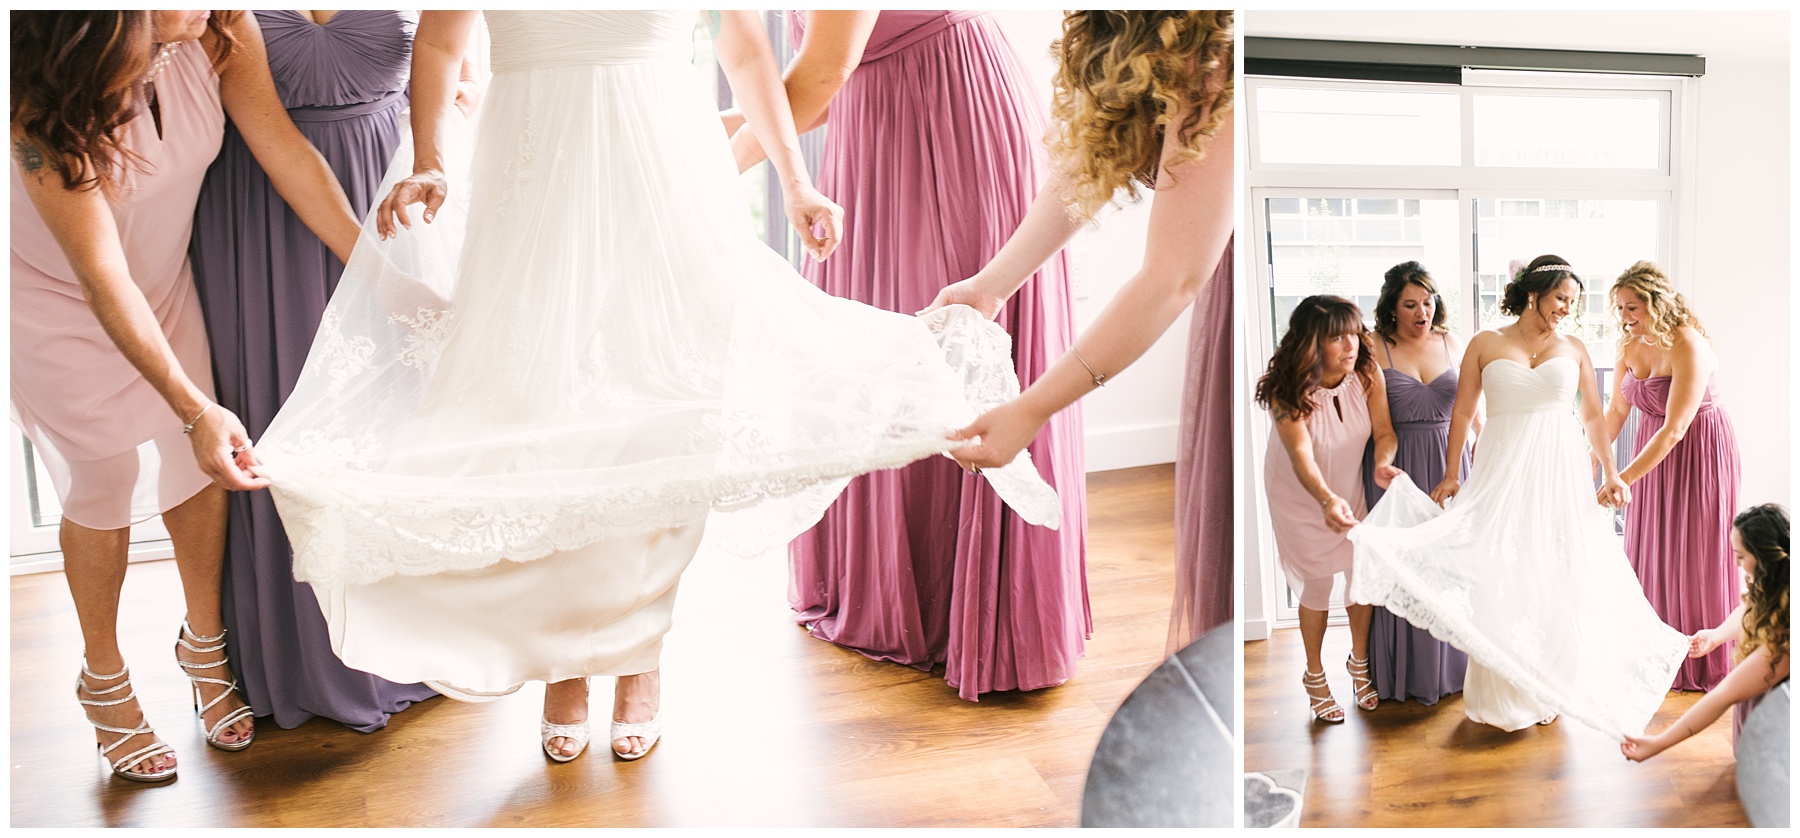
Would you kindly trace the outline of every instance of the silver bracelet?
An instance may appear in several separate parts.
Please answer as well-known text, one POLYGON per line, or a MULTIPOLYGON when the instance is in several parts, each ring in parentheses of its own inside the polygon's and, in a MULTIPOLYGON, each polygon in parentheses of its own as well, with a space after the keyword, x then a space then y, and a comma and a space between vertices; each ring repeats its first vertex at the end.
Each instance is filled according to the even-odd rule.
POLYGON ((1097 387, 1104 387, 1107 376, 1096 373, 1093 369, 1085 360, 1077 348, 1072 343, 1070 350, 1075 356, 1091 377, 1094 385, 1097 387))
POLYGON ((194 419, 184 424, 182 431, 184 434, 191 434, 197 423, 205 414, 209 410, 215 405, 209 401, 194 418, 194 419))

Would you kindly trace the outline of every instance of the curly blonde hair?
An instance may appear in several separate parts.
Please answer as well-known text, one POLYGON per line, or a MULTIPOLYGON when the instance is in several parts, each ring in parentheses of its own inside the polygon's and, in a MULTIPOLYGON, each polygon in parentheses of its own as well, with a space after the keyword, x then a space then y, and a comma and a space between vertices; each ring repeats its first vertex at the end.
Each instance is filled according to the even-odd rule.
MULTIPOLYGON (((1681 326, 1691 326, 1703 336, 1707 334, 1699 319, 1660 268, 1651 261, 1638 261, 1619 276, 1609 290, 1609 297, 1614 297, 1621 288, 1631 291, 1644 301, 1648 316, 1640 321, 1651 344, 1666 350, 1673 347, 1674 335, 1681 326)), ((1621 354, 1630 344, 1634 337, 1622 330, 1618 344, 1621 354)))
POLYGON ((1091 10, 1066 13, 1062 37, 1051 47, 1058 64, 1052 103, 1053 126, 1047 139, 1055 170, 1073 180, 1071 211, 1088 220, 1134 180, 1154 185, 1166 132, 1180 110, 1189 113, 1174 129, 1181 148, 1172 162, 1186 162, 1202 158, 1201 144, 1217 135, 1234 100, 1234 75, 1232 71, 1233 11, 1224 10, 1117 11, 1091 10))

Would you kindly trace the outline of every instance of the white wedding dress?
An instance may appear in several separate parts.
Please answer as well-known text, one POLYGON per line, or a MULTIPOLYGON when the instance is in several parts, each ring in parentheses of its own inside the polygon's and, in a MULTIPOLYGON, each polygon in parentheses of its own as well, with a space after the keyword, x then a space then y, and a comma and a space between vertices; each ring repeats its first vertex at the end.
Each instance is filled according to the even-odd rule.
MULTIPOLYGON (((419 222, 385 243, 367 226, 332 300, 295 391, 257 447, 294 549, 294 575, 314 586, 337 652, 348 665, 398 681, 426 681, 459 698, 504 692, 528 681, 654 669, 681 574, 702 544, 746 556, 777 548, 815 522, 852 476, 948 451, 946 433, 1019 392, 1005 332, 961 306, 921 320, 825 296, 752 236, 747 203, 710 96, 691 63, 693 12, 488 12, 494 75, 478 115, 473 146, 451 156, 450 198, 431 225, 419 222)), ((985 475, 1026 520, 1055 528, 1061 506, 1025 455, 985 475)), ((387 183, 410 173, 412 153, 401 148, 387 183)))
POLYGON ((1470 472, 1459 494, 1442 510, 1408 480, 1398 480, 1349 536, 1355 546, 1351 601, 1380 605, 1470 655, 1462 702, 1470 719, 1508 730, 1519 730, 1559 712, 1616 738, 1640 734, 1661 703, 1687 650, 1686 636, 1662 623, 1644 597, 1606 510, 1596 504, 1584 433, 1571 408, 1581 371, 1576 359, 1555 356, 1534 369, 1507 358, 1489 362, 1481 373, 1488 411, 1470 472))

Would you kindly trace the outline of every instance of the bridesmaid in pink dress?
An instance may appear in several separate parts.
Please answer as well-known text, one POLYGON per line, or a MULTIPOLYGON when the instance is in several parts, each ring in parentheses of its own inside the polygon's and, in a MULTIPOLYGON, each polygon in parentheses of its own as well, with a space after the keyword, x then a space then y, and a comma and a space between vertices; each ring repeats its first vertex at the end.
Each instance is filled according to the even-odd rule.
MULTIPOLYGON (((1363 489, 1363 450, 1374 437, 1373 479, 1383 490, 1399 472, 1392 464, 1398 444, 1389 419, 1384 379, 1372 357, 1360 310, 1348 300, 1333 296, 1311 296, 1300 302, 1292 314, 1288 328, 1256 390, 1256 400, 1271 411, 1274 427, 1264 464, 1265 487, 1279 561, 1291 589, 1299 595, 1300 625, 1308 668, 1303 680, 1315 719, 1333 723, 1345 720, 1344 712, 1331 697, 1320 657, 1330 598, 1336 574, 1351 578, 1353 545, 1345 535, 1367 511, 1363 489)), ((1353 647, 1347 665, 1358 707, 1373 710, 1379 699, 1369 674, 1367 652, 1372 606, 1347 604, 1353 647)))
MULTIPOLYGON (((990 14, 976 11, 792 12, 792 30, 805 39, 785 78, 800 130, 829 124, 817 185, 845 209, 845 236, 836 260, 806 263, 804 274, 828 293, 902 313, 924 309, 945 286, 978 272, 1016 230, 1044 180, 1045 111, 1016 52, 990 14)), ((970 701, 989 691, 1038 689, 1061 684, 1073 675, 1092 627, 1085 578, 1085 473, 1080 412, 1060 413, 1028 448, 1044 477, 1063 499, 1062 527, 1058 532, 1030 525, 1004 507, 987 483, 942 458, 856 478, 818 524, 790 545, 790 603, 814 636, 881 659, 929 670, 942 664, 946 682, 970 701)), ((1036 270, 1033 281, 996 318, 1013 338, 1018 379, 1028 387, 1073 343, 1074 323, 1066 256, 1059 253, 1036 270)), ((762 159, 753 132, 739 127, 732 142, 742 170, 762 159)))
MULTIPOLYGON (((1633 501, 1625 509, 1625 549, 1648 599, 1663 622, 1690 636, 1718 625, 1739 603, 1739 575, 1734 566, 1730 534, 1740 482, 1740 459, 1733 425, 1718 396, 1715 379, 1718 362, 1698 318, 1656 264, 1642 260, 1620 275, 1610 291, 1622 333, 1612 396, 1606 416, 1609 439, 1617 439, 1632 407, 1641 411, 1632 460, 1619 474, 1632 487, 1633 501)), ((1724 648, 1684 661, 1672 688, 1680 690, 1712 690, 1726 675, 1730 665, 1724 648)))
POLYGON ((206 743, 233 752, 252 744, 252 723, 227 666, 219 603, 226 490, 266 486, 247 471, 256 460, 239 419, 213 402, 208 349, 187 255, 196 200, 205 172, 219 149, 227 110, 261 158, 282 161, 281 189, 340 254, 347 256, 358 227, 335 180, 288 120, 273 92, 253 18, 185 11, 13 12, 11 394, 14 417, 49 472, 63 508, 60 543, 86 649, 75 695, 96 728, 102 755, 117 776, 143 783, 174 777, 175 755, 155 734, 138 707, 116 637, 117 611, 131 525, 160 514, 174 544, 188 611, 174 653, 193 684, 206 743))

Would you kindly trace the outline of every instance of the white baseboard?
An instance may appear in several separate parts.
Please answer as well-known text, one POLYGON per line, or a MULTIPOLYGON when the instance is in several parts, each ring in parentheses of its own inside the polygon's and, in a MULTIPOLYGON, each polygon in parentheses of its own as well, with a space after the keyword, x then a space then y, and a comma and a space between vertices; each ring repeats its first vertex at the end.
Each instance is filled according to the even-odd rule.
POLYGON ((1096 472, 1170 463, 1174 462, 1177 444, 1178 424, 1170 422, 1157 424, 1118 428, 1089 429, 1085 435, 1087 472, 1096 472))
POLYGON ((1243 625, 1243 638, 1244 642, 1264 640, 1268 639, 1271 633, 1271 626, 1269 620, 1244 620, 1243 625))
MULTIPOLYGON (((63 553, 53 552, 13 556, 9 576, 62 571, 64 567, 63 553)), ((173 558, 174 554, 171 542, 166 540, 130 544, 128 552, 128 562, 152 561, 173 558)))

